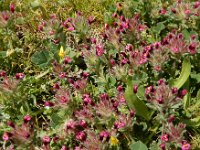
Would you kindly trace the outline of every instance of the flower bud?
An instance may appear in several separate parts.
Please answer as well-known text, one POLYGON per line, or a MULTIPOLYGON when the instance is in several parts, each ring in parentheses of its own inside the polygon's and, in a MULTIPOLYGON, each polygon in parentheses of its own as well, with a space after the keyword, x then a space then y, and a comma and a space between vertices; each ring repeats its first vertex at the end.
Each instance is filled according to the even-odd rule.
POLYGON ((167 134, 165 134, 161 136, 161 140, 165 142, 168 142, 169 140, 169 135, 167 134))
POLYGON ((86 140, 86 136, 85 132, 81 131, 76 134, 76 139, 81 141, 85 141, 86 140))
POLYGON ((180 94, 181 97, 183 97, 187 94, 187 90, 185 89, 183 89, 180 94))
POLYGON ((137 93, 138 89, 138 85, 134 85, 133 90, 134 93, 137 93))
POLYGON ((122 92, 123 90, 123 86, 121 85, 120 84, 117 88, 118 93, 119 92, 122 92))
POLYGON ((66 73, 65 72, 61 72, 59 75, 60 78, 62 79, 66 77, 66 73))
POLYGON ((24 78, 25 75, 22 73, 16 73, 15 77, 16 75, 16 79, 20 79, 24 78))
POLYGON ((68 64, 72 62, 71 58, 67 56, 66 58, 65 56, 64 63, 67 64, 68 64))
POLYGON ((190 150, 191 146, 188 142, 187 144, 187 141, 183 141, 182 143, 181 150, 190 150))
POLYGON ((67 146, 63 145, 60 150, 68 150, 67 146))
POLYGON ((10 138, 12 134, 8 132, 4 132, 3 137, 2 137, 4 141, 8 141, 10 138))
POLYGON ((54 89, 60 89, 60 87, 58 83, 55 83, 53 86, 54 89))
POLYGON ((48 145, 49 144, 51 140, 49 136, 45 136, 42 138, 42 142, 44 145, 48 145))
POLYGON ((161 143, 159 147, 161 148, 161 150, 165 150, 165 144, 163 142, 162 145, 161 143))
POLYGON ((164 79, 160 79, 157 83, 159 84, 157 85, 163 85, 161 84, 165 83, 164 79))
POLYGON ((0 71, 0 77, 5 77, 6 75, 6 71, 0 71))
POLYGON ((80 126, 85 129, 86 127, 87 129, 87 122, 85 120, 81 120, 79 123, 80 126))
POLYGON ((172 92, 173 94, 177 94, 178 92, 178 90, 175 86, 173 89, 172 87, 172 92))
POLYGON ((27 116, 24 116, 23 121, 24 119, 24 123, 27 123, 31 121, 32 119, 33 118, 29 115, 25 115, 27 116))
POLYGON ((45 107, 50 107, 54 106, 54 103, 49 101, 46 101, 44 104, 45 107))
POLYGON ((11 3, 10 6, 10 10, 13 14, 15 11, 15 4, 11 3))
POLYGON ((168 123, 170 123, 174 121, 175 120, 175 116, 174 115, 170 115, 170 117, 168 119, 168 123))
POLYGON ((103 131, 99 134, 99 138, 102 142, 104 138, 107 142, 109 140, 110 136, 109 132, 105 131, 103 131))
POLYGON ((9 121, 8 120, 7 125, 13 128, 15 128, 15 124, 11 121, 9 121))

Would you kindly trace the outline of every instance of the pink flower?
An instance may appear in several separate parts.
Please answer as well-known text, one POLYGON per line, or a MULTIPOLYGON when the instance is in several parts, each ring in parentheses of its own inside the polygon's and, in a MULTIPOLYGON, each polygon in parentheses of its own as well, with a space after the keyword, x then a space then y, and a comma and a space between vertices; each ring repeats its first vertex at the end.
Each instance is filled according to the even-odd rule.
POLYGON ((165 9, 161 9, 160 11, 159 9, 159 13, 162 15, 165 15, 167 11, 165 9))
POLYGON ((160 148, 163 150, 165 150, 165 144, 163 142, 161 145, 160 143, 160 148))
POLYGON ((4 132, 3 137, 2 137, 4 141, 8 141, 10 139, 11 133, 7 132, 4 132))
POLYGON ((13 128, 15 128, 15 124, 11 121, 9 121, 8 120, 7 125, 13 128))
POLYGON ((5 77, 6 75, 6 71, 0 71, 0 77, 5 77))
POLYGON ((8 21, 9 17, 9 14, 6 12, 2 12, 2 16, 5 21, 8 21))
POLYGON ((61 149, 59 150, 68 150, 67 146, 63 145, 61 149))
POLYGON ((20 79, 24 78, 25 75, 22 73, 16 73, 16 79, 20 79))
POLYGON ((184 150, 190 150, 191 146, 190 144, 185 141, 181 143, 183 144, 182 145, 181 149, 184 150))
POLYGON ((45 107, 50 107, 54 106, 54 103, 52 102, 46 101, 44 104, 45 107))
POLYGON ((81 141, 85 141, 86 140, 86 136, 85 132, 81 131, 76 134, 76 139, 81 141))
POLYGON ((60 78, 62 79, 66 77, 66 73, 65 72, 61 72, 59 75, 60 78))
POLYGON ((10 10, 13 14, 15 10, 15 4, 11 3, 10 6, 10 10))
POLYGON ((169 140, 169 135, 167 134, 165 134, 161 136, 161 140, 165 142, 168 142, 169 140))
POLYGON ((67 64, 68 64, 72 62, 71 58, 68 56, 66 58, 65 56, 64 63, 67 64))
POLYGON ((51 140, 49 136, 45 136, 42 138, 42 142, 44 145, 48 145, 49 144, 51 140))
POLYGON ((26 115, 26 117, 25 115, 23 119, 25 124, 26 123, 27 123, 32 120, 32 117, 30 115, 26 115))
POLYGON ((187 9, 187 11, 186 9, 184 13, 187 15, 190 15, 191 14, 191 10, 187 9))
POLYGON ((134 85, 133 90, 134 93, 137 93, 138 89, 138 85, 134 85))
POLYGON ((108 141, 110 137, 110 133, 106 131, 102 131, 99 135, 99 138, 102 142, 105 138, 106 141, 108 141))
POLYGON ((104 53, 103 45, 100 45, 100 44, 96 46, 96 55, 98 56, 102 56, 104 53))
POLYGON ((44 30, 44 26, 42 25, 38 25, 38 31, 43 31, 44 30))
POLYGON ((53 86, 54 89, 60 89, 60 87, 58 83, 55 83, 53 86))

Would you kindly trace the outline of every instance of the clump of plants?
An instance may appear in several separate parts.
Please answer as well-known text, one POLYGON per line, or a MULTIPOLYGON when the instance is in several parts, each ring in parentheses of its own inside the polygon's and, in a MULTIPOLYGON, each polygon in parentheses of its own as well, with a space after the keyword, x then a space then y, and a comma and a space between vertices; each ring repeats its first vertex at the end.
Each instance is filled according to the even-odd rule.
POLYGON ((82 12, 76 9, 80 7, 79 1, 69 1, 66 6, 74 8, 69 10, 71 14, 67 15, 59 10, 54 11, 52 4, 58 4, 61 9, 65 2, 47 2, 46 5, 38 1, 29 2, 30 13, 40 13, 34 16, 36 20, 26 21, 21 2, 16 1, 5 3, 3 9, 0 13, 0 31, 1 39, 10 41, 8 45, 3 44, 0 53, 0 59, 3 63, 0 67, 0 128, 0 134, 2 138, 0 145, 3 149, 40 149, 49 150, 57 149, 66 150, 70 149, 81 150, 103 150, 111 149, 150 150, 159 149, 163 150, 174 149, 188 150, 193 149, 199 149, 199 109, 200 104, 198 101, 200 96, 199 85, 199 54, 200 50, 199 33, 199 18, 200 2, 175 1, 165 2, 165 6, 160 0, 149 2, 144 0, 138 1, 117 1, 112 7, 105 6, 104 20, 96 19, 97 16, 87 15, 88 11, 82 12), (31 27, 34 33, 32 38, 31 27), (11 40, 7 37, 12 34, 11 40), (159 7, 154 7, 156 2, 159 7))

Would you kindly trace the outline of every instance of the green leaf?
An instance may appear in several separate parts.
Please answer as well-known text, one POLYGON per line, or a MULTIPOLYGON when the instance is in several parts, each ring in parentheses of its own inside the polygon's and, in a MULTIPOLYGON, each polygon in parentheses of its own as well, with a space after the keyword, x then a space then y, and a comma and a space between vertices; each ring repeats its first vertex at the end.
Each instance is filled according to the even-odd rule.
POLYGON ((182 87, 187 80, 190 75, 191 71, 191 65, 190 60, 188 57, 184 59, 182 64, 182 68, 180 76, 176 79, 172 80, 171 85, 173 87, 175 87, 179 89, 182 87))
MULTIPOLYGON (((191 94, 189 92, 184 96, 183 100, 183 104, 185 110, 186 109, 190 106, 191 97, 191 94)), ((188 79, 184 85, 184 88, 188 90, 186 91, 189 91, 189 77, 188 79)))
POLYGON ((36 9, 40 6, 40 2, 38 0, 34 0, 36 1, 31 2, 31 7, 34 9, 36 9))
POLYGON ((186 29, 182 31, 183 35, 186 40, 189 40, 190 38, 190 33, 186 30, 188 29, 186 29))
POLYGON ((147 146, 140 141, 137 142, 132 144, 131 143, 130 148, 132 150, 148 150, 147 146))
POLYGON ((165 25, 161 22, 159 22, 155 28, 155 30, 158 34, 159 33, 164 29, 165 29, 165 25))
POLYGON ((50 59, 50 56, 48 51, 38 51, 34 53, 31 58, 31 61, 35 64, 42 68, 46 66, 48 63, 50 59))
POLYGON ((126 88, 125 93, 126 102, 127 102, 129 108, 135 110, 137 115, 141 116, 146 119, 149 120, 151 116, 151 113, 148 109, 148 108, 143 101, 141 101, 133 91, 133 84, 131 83, 129 83, 126 88))

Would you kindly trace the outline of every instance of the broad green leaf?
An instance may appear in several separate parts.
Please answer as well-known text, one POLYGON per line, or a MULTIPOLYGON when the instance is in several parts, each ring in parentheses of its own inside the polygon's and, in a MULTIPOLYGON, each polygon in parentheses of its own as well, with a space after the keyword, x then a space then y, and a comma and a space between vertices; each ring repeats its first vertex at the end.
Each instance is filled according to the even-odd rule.
POLYGON ((143 101, 141 101, 133 91, 133 87, 132 83, 130 84, 128 84, 125 91, 125 95, 126 101, 128 105, 129 108, 135 110, 137 115, 141 116, 146 119, 149 120, 151 116, 151 114, 149 110, 148 109, 148 108, 143 101))
POLYGON ((148 150, 147 146, 140 141, 137 142, 132 144, 131 143, 130 148, 132 150, 148 150))
POLYGON ((50 59, 49 52, 47 51, 38 51, 34 53, 31 58, 31 61, 35 64, 42 68, 43 67, 45 67, 48 63, 50 59))
POLYGON ((177 79, 172 80, 171 85, 173 87, 175 87, 179 89, 182 87, 187 80, 190 75, 191 71, 191 65, 190 60, 188 57, 184 59, 182 65, 182 69, 180 75, 177 79))

